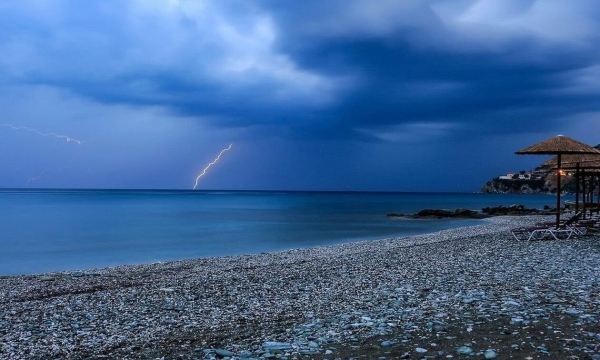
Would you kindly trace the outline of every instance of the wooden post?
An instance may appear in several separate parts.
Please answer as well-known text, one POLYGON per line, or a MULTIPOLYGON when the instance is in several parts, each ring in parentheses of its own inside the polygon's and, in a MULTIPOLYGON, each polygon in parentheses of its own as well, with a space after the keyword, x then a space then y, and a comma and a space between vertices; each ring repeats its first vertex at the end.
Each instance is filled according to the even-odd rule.
POLYGON ((582 176, 583 184, 582 191, 583 205, 582 209, 584 216, 582 217, 586 218, 586 191, 587 193, 585 174, 585 169, 583 169, 582 172, 582 176))
POLYGON ((557 195, 556 216, 556 227, 558 230, 560 222, 560 221, 561 195, 561 155, 562 154, 558 153, 557 160, 557 195))
POLYGON ((579 195, 580 181, 579 176, 580 176, 579 172, 580 164, 579 161, 576 165, 576 183, 575 206, 575 213, 578 213, 579 209, 579 195))

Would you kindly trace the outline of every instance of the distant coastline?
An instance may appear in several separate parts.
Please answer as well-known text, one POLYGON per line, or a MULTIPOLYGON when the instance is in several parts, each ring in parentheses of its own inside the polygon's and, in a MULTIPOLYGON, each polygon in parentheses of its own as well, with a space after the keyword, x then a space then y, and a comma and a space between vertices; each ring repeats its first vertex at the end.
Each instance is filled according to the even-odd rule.
MULTIPOLYGON (((488 194, 557 194, 556 171, 549 164, 543 163, 531 171, 522 170, 518 172, 511 172, 498 176, 491 180, 487 181, 477 193, 488 194)), ((575 177, 574 170, 562 171, 561 179, 561 193, 569 195, 575 194, 575 177)), ((600 149, 600 145, 596 145, 595 148, 600 149)))
POLYGON ((556 194, 556 187, 552 187, 545 178, 537 180, 511 179, 502 179, 498 177, 487 182, 478 192, 484 194, 556 194))

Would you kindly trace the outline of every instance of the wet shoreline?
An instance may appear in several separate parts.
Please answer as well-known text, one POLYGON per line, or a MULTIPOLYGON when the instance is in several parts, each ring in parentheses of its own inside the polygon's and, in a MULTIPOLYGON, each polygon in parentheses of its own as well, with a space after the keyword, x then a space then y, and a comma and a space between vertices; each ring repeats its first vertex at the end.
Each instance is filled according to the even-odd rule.
MULTIPOLYGON (((134 359, 169 358, 200 359, 221 358, 291 358, 303 356, 318 359, 342 357, 352 348, 358 355, 366 349, 359 345, 370 339, 380 339, 379 350, 390 350, 389 358, 459 355, 456 351, 463 346, 482 356, 490 347, 501 359, 512 353, 523 355, 525 350, 518 342, 506 345, 452 343, 453 331, 471 329, 474 336, 481 321, 493 321, 510 327, 527 328, 545 318, 558 316, 573 330, 597 326, 598 300, 595 296, 600 276, 600 248, 597 236, 565 241, 516 242, 507 230, 540 220, 540 216, 526 217, 499 217, 485 220, 485 225, 446 230, 426 235, 250 255, 191 260, 90 270, 1 278, 0 357, 38 359, 53 357, 74 358, 129 358, 134 359), (447 347, 422 343, 413 335, 421 333, 446 340, 447 347)), ((597 341, 594 334, 576 353, 595 354, 597 341)), ((550 353, 555 354, 553 346, 539 343, 550 353)))

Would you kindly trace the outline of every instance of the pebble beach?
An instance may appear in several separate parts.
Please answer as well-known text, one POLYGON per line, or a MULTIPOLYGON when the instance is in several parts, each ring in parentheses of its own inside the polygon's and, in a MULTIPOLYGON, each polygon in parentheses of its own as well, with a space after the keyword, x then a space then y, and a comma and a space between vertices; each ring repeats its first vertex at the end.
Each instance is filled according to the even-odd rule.
POLYGON ((600 359, 600 235, 587 235, 568 240, 519 242, 511 236, 509 229, 551 219, 543 216, 486 218, 479 226, 459 228, 423 235, 242 256, 213 258, 0 278, 0 359, 401 359, 600 359))

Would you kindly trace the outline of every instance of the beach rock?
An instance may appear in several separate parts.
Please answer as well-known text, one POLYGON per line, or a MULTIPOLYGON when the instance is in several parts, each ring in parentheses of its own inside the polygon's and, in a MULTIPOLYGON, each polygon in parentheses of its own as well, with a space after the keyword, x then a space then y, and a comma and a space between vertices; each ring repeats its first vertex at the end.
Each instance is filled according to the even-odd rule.
POLYGON ((418 217, 433 217, 438 218, 453 217, 454 213, 453 212, 449 210, 435 209, 425 209, 418 212, 418 213, 413 216, 418 217))
POLYGON ((399 218, 404 217, 407 215, 400 213, 390 213, 386 215, 389 218, 399 218))
POLYGON ((439 218, 437 219, 446 218, 478 218, 476 219, 487 217, 474 210, 462 209, 451 210, 441 209, 424 209, 413 215, 412 217, 417 218, 439 218))
POLYGON ((523 205, 512 204, 514 205, 506 206, 486 207, 482 209, 482 213, 492 216, 520 215, 532 215, 546 213, 541 210, 533 208, 527 208, 523 205))
POLYGON ((243 359, 247 359, 252 357, 252 352, 245 350, 244 350, 239 353, 239 357, 243 359))
POLYGON ((269 352, 276 351, 281 351, 288 350, 292 348, 292 343, 267 341, 263 343, 262 348, 266 351, 271 351, 269 352))
POLYGON ((474 350, 470 347, 466 346, 462 346, 457 349, 457 353, 461 355, 470 355, 474 353, 474 350))
POLYGON ((235 353, 234 352, 223 349, 216 349, 215 352, 218 356, 223 357, 230 357, 235 355, 235 353))
POLYGON ((493 349, 489 349, 485 351, 484 354, 485 359, 495 359, 497 358, 497 354, 493 349))

